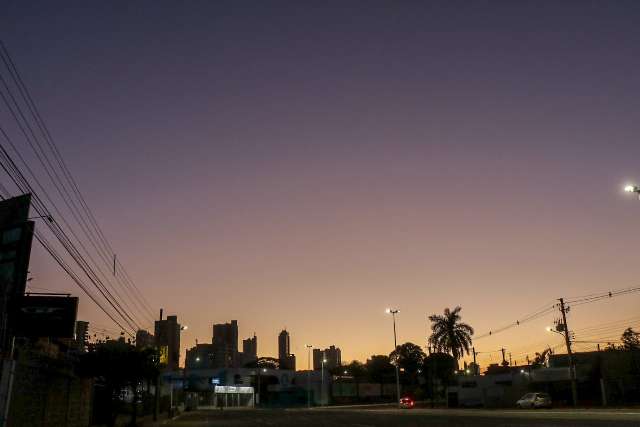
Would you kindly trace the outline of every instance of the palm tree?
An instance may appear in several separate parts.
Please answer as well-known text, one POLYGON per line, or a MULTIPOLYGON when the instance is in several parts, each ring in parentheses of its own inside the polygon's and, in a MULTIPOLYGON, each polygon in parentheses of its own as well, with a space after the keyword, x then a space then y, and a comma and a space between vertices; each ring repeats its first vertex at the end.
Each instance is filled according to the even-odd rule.
POLYGON ((432 333, 429 339, 429 343, 433 346, 436 352, 444 352, 452 355, 456 361, 462 357, 465 353, 469 354, 469 350, 471 346, 474 330, 470 325, 461 322, 461 317, 460 315, 461 307, 457 306, 452 312, 449 308, 444 309, 444 315, 432 315, 428 317, 432 323, 431 327, 432 333))

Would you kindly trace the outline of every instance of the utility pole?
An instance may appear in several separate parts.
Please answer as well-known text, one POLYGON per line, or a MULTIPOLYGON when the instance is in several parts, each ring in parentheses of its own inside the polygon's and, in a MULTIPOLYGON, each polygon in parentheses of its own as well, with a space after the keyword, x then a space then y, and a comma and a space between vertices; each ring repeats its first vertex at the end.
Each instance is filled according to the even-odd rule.
POLYGON ((564 333, 569 362, 569 371, 570 375, 573 406, 577 406, 578 397, 577 396, 577 390, 576 377, 575 366, 571 346, 571 341, 569 333, 569 329, 567 324, 566 315, 568 308, 566 308, 564 302, 563 298, 559 298, 560 305, 560 309, 562 316, 564 333))
POLYGON ((512 359, 512 355, 510 351, 509 354, 509 365, 512 366, 513 366, 512 359))
POLYGON ((307 387, 307 405, 310 410, 311 407, 311 370, 310 366, 311 358, 311 351, 312 345, 307 344, 306 346, 308 351, 308 360, 307 387))
POLYGON ((505 349, 503 348, 501 348, 502 358, 502 365, 505 366, 506 366, 505 351, 505 349))
POLYGON ((475 352, 475 347, 472 347, 473 358, 474 368, 474 375, 479 375, 479 371, 476 358, 477 354, 476 350, 475 352))
MULTIPOLYGON (((159 323, 158 326, 157 331, 153 331, 156 333, 156 352, 158 359, 158 365, 159 371, 158 375, 155 380, 155 389, 153 419, 153 421, 157 421, 160 403, 160 379, 161 375, 160 370, 160 356, 161 352, 160 347, 160 337, 161 323, 159 323)), ((163 320, 163 310, 161 307, 160 312, 160 316, 159 318, 160 322, 163 320)))

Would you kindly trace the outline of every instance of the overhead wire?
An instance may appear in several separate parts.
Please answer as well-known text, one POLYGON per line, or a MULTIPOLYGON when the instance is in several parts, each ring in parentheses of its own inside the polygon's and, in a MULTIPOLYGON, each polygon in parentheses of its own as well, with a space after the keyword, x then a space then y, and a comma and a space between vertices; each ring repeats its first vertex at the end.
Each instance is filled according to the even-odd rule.
MULTIPOLYGON (((13 81, 44 138, 71 191, 68 190, 39 140, 7 83, 0 74, 1 81, 12 103, 1 93, 4 102, 33 151, 58 193, 92 246, 105 264, 110 265, 110 255, 115 253, 78 187, 36 106, 5 45, 0 40, 0 55, 13 81), (73 193, 78 200, 77 205, 70 193, 73 193)), ((52 232, 69 252, 76 252, 73 257, 104 297, 114 308, 130 326, 141 327, 129 312, 134 305, 146 321, 153 322, 153 313, 146 299, 120 261, 114 257, 114 274, 120 272, 116 276, 124 292, 130 298, 131 306, 112 283, 61 213, 7 134, 2 130, 5 137, 34 180, 71 234, 76 240, 95 268, 105 280, 104 282, 98 278, 95 272, 74 247, 70 248, 71 240, 57 222, 51 221, 55 226, 47 224, 52 232), (113 295, 109 289, 113 290, 113 295)), ((15 185, 24 189, 31 187, 23 176, 22 182, 15 185)), ((34 197, 34 207, 41 202, 40 209, 45 207, 38 197, 34 197)), ((5 152, 5 161, 11 157, 5 152)), ((48 218, 53 218, 49 213, 48 218)))

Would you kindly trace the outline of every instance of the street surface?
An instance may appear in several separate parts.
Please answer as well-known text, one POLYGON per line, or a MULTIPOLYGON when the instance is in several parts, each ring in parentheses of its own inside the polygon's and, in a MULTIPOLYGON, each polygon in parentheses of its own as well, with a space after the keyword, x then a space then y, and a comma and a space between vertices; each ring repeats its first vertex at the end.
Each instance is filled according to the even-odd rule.
POLYGON ((377 427, 387 426, 411 427, 415 426, 444 427, 464 427, 487 426, 499 427, 562 426, 585 427, 640 426, 640 410, 504 410, 416 409, 411 410, 360 408, 352 408, 341 408, 274 410, 203 410, 186 413, 174 420, 162 424, 168 427, 184 427, 217 426, 233 427, 256 426, 311 427, 324 426, 377 427))

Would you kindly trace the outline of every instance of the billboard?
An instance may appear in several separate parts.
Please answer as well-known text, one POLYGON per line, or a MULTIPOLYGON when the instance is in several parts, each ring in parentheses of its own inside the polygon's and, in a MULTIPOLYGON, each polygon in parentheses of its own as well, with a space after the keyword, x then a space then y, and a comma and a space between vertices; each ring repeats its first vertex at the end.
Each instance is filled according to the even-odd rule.
POLYGON ((0 227, 0 292, 9 299, 20 296, 24 294, 28 271, 34 226, 34 221, 28 221, 21 223, 8 226, 0 227))
POLYGON ((167 365, 169 360, 169 351, 168 346, 164 345, 165 346, 159 346, 159 354, 160 352, 159 363, 162 365, 167 365))
POLYGON ((19 196, 4 200, 0 202, 0 225, 3 226, 11 225, 21 223, 27 221, 29 212, 31 196, 30 194, 25 194, 19 196))
POLYGON ((31 197, 30 193, 20 196, 0 201, 0 348, 4 351, 9 345, 15 324, 10 312, 15 310, 19 305, 19 301, 25 291, 34 226, 34 222, 28 220, 31 197))
POLYGON ((78 297, 58 296, 40 296, 29 295, 21 297, 19 306, 14 314, 14 335, 20 337, 43 337, 74 338, 75 326, 77 313, 78 301, 78 297))

